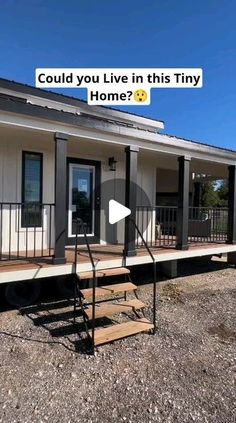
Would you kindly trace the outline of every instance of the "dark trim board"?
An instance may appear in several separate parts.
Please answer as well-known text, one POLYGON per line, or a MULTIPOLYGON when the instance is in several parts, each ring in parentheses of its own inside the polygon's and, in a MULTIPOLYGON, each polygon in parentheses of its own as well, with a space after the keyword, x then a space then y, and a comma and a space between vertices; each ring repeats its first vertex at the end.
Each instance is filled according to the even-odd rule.
POLYGON ((40 185, 39 200, 38 202, 40 206, 39 207, 38 211, 39 215, 39 223, 38 227, 42 227, 42 215, 40 209, 41 211, 43 196, 43 153, 34 151, 30 151, 22 150, 21 174, 21 196, 22 208, 21 221, 21 225, 23 228, 30 227, 35 227, 35 224, 31 223, 26 224, 27 220, 27 206, 25 210, 25 207, 27 203, 25 199, 25 166, 26 156, 29 155, 34 155, 39 157, 40 161, 40 182, 39 180, 40 185))
POLYGON ((54 133, 55 147, 55 241, 54 258, 53 260, 54 264, 64 264, 66 261, 65 253, 66 237, 66 173, 66 163, 67 151, 68 135, 60 132, 54 133))
MULTIPOLYGON (((94 191, 95 189, 94 198, 95 203, 94 206, 94 214, 95 212, 94 221, 94 236, 88 236, 89 242, 95 244, 100 244, 100 215, 101 210, 100 206, 101 200, 101 162, 99 161, 83 159, 80 159, 72 157, 67 157, 67 216, 66 220, 67 222, 67 245, 74 245, 75 241, 75 237, 68 237, 68 222, 69 200, 69 166, 71 163, 91 166, 95 166, 95 178, 94 191)), ((78 244, 84 244, 85 242, 83 237, 78 237, 78 244)))
POLYGON ((183 250, 188 250, 188 241, 189 219, 189 197, 190 175, 190 164, 191 158, 188 156, 181 156, 178 158, 179 168, 178 193, 178 201, 177 224, 176 229, 177 243, 176 248, 183 250))
POLYGON ((228 177, 229 194, 228 199, 229 214, 228 219, 228 243, 231 244, 236 244, 236 167, 235 165, 233 166, 229 166, 228 171, 229 172, 228 177))
POLYGON ((125 189, 125 206, 130 209, 131 213, 125 220, 125 243, 124 248, 125 256, 130 257, 136 255, 136 248, 135 244, 136 234, 136 229, 135 225, 136 219, 137 195, 137 191, 136 187, 137 185, 138 163, 138 158, 139 148, 136 146, 130 146, 125 148, 126 160, 126 166, 125 189))

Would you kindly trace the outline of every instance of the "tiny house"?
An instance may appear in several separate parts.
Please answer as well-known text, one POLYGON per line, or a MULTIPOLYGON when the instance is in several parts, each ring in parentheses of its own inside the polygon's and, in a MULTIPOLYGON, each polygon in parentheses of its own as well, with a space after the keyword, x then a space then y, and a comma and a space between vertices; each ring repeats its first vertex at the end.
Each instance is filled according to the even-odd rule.
POLYGON ((84 101, 0 78, 0 283, 7 284, 69 274, 75 270, 79 274, 91 270, 91 262, 87 254, 83 232, 78 229, 76 221, 81 218, 86 227, 87 240, 97 259, 97 270, 126 266, 143 265, 150 262, 149 248, 156 262, 163 263, 166 271, 173 276, 174 265, 180 259, 228 253, 230 261, 235 262, 236 246, 236 152, 164 134, 164 122, 113 109, 97 106, 90 106, 84 101), (200 181, 195 175, 207 174, 210 179, 229 179, 229 205, 224 208, 201 208, 199 200, 200 181), (130 216, 113 225, 109 224, 109 202, 112 198, 130 209, 130 216), (79 254, 75 269, 74 252, 76 242, 79 254))

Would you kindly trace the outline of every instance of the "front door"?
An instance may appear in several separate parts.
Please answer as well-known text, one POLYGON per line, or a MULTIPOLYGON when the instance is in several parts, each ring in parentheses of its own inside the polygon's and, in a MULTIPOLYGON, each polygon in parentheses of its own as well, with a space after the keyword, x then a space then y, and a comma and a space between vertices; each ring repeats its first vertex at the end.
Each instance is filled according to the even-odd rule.
MULTIPOLYGON (((74 244, 76 231, 76 219, 79 218, 84 222, 88 238, 90 243, 100 243, 100 178, 101 170, 100 162, 87 160, 80 160, 69 158, 68 161, 68 240, 68 244, 74 244)), ((83 244, 85 243, 82 228, 79 226, 78 237, 78 243, 83 244)))

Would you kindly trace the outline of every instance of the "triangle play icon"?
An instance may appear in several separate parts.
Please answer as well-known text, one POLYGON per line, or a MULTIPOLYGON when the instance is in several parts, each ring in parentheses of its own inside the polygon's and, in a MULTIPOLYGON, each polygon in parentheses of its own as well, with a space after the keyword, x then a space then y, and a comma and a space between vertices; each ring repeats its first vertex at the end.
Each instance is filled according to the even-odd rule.
POLYGON ((110 224, 114 224, 118 222, 131 214, 131 210, 120 203, 114 200, 110 200, 109 203, 109 222, 110 224))

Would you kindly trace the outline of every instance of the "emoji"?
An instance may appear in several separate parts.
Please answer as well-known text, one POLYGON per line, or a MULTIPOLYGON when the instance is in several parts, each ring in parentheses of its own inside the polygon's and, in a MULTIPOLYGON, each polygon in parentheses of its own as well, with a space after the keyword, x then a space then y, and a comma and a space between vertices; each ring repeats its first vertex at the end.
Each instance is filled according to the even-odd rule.
POLYGON ((145 90, 141 89, 134 91, 134 100, 137 102, 145 102, 147 99, 147 92, 145 90))

